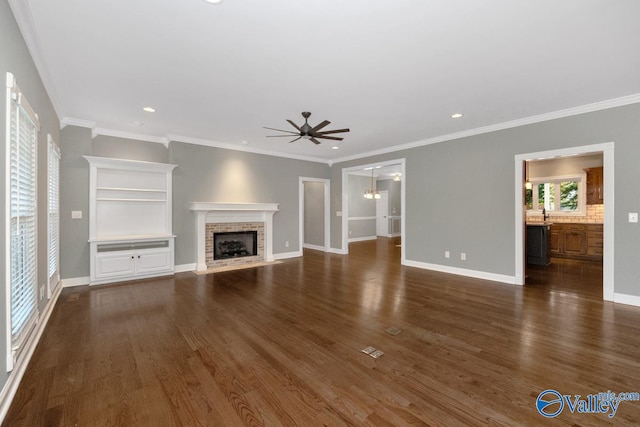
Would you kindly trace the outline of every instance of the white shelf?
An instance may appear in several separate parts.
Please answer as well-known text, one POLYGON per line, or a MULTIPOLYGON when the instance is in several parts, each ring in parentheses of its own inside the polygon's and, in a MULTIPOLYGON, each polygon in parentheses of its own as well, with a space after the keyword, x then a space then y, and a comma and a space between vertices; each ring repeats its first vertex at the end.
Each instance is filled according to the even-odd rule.
POLYGON ((96 190, 101 191, 99 190, 113 191, 134 192, 152 192, 164 193, 168 192, 164 189, 154 189, 134 188, 112 187, 97 187, 96 190))
POLYGON ((165 235, 130 235, 108 236, 100 236, 94 239, 89 240, 90 243, 114 243, 136 241, 144 241, 174 239, 176 236, 172 234, 167 234, 165 235))
POLYGON ((97 284, 170 274, 174 273, 174 243, 175 237, 172 232, 172 172, 176 165, 148 162, 85 156, 90 165, 89 241, 91 253, 91 271, 90 284, 97 284), (161 247, 144 248, 145 244, 152 244, 155 242, 163 242, 161 247), (100 245, 112 245, 123 246, 111 248, 107 251, 100 245))
POLYGON ((168 200, 164 199, 146 199, 114 198, 96 198, 96 201, 100 201, 119 202, 162 202, 164 203, 168 200))

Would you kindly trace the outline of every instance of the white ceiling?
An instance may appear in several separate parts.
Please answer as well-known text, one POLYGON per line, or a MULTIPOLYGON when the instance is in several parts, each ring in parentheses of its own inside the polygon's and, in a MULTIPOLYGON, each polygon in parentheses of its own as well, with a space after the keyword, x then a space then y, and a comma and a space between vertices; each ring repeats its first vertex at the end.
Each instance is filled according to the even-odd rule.
POLYGON ((90 125, 98 133, 135 137, 162 142, 173 139, 331 162, 391 150, 398 146, 412 146, 570 113, 640 101, 640 1, 634 0, 401 0, 226 0, 215 6, 200 0, 9 0, 62 123, 90 125), (333 122, 323 130, 350 127, 336 151, 330 142, 317 146, 304 139, 289 145, 287 138, 265 138, 273 133, 262 126, 290 129, 285 119, 303 124, 302 111, 311 111, 310 125, 326 119, 333 122), (142 112, 143 106, 153 106, 157 113, 142 112), (449 118, 456 111, 465 114, 461 119, 449 118))

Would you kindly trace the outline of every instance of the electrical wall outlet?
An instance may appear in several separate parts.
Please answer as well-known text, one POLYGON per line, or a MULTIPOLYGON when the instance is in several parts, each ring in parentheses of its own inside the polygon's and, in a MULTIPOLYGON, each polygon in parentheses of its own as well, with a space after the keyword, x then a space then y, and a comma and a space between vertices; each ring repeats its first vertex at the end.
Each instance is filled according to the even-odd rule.
POLYGON ((632 223, 638 223, 638 213, 629 213, 629 222, 632 223))
POLYGON ((71 211, 71 218, 74 219, 82 219, 83 214, 82 211, 71 211))
POLYGON ((289 240, 285 241, 285 247, 287 247, 288 249, 289 245, 289 241, 287 241, 289 240))
POLYGON ((449 251, 445 251, 445 255, 444 253, 445 258, 450 258, 450 253, 449 251))
POLYGON ((460 259, 464 261, 465 259, 466 261, 466 253, 461 253, 460 258, 460 259))

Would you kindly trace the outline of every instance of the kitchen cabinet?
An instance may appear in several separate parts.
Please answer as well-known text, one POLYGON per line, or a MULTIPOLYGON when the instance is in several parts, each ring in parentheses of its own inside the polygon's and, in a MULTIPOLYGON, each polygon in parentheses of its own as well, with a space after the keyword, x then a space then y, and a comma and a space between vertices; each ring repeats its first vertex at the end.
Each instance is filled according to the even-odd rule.
POLYGON ((559 224, 555 223, 551 226, 550 235, 550 252, 553 257, 598 261, 602 261, 603 255, 603 224, 589 224, 567 223, 559 224))
POLYGON ((526 228, 527 232, 526 236, 527 242, 527 264, 544 265, 548 265, 550 262, 551 253, 550 252, 550 224, 528 224, 526 228))
POLYGON ((604 200, 603 189, 604 191, 604 178, 603 167, 596 167, 584 169, 586 173, 587 188, 586 193, 586 203, 591 205, 596 204, 603 204, 604 200))

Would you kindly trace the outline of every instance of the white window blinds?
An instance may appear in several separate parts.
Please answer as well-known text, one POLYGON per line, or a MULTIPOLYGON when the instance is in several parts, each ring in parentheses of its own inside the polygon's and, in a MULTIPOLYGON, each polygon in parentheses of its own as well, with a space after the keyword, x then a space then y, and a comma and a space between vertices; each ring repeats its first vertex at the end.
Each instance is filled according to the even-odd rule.
POLYGON ((36 149, 39 124, 36 116, 15 83, 12 75, 8 73, 7 77, 8 115, 8 135, 7 151, 9 163, 8 176, 10 216, 9 220, 10 238, 10 293, 10 324, 13 354, 18 352, 35 322, 37 311, 36 299, 37 281, 36 271, 37 257, 36 177, 37 166, 36 149))
POLYGON ((59 193, 59 180, 60 152, 58 147, 49 134, 48 139, 48 266, 49 288, 50 293, 56 286, 59 280, 59 224, 60 216, 59 193))

